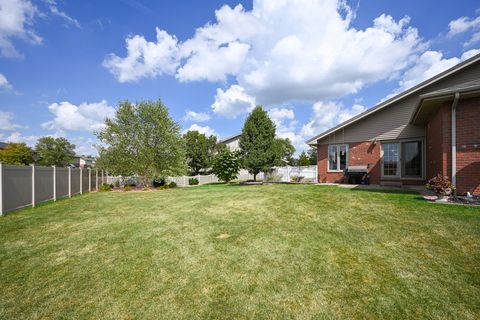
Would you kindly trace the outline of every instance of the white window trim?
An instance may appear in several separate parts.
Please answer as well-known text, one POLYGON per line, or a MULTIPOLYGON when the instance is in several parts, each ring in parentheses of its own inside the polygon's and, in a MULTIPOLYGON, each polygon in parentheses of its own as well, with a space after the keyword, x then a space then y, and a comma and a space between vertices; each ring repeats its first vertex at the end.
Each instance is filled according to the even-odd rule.
MULTIPOLYGON (((338 149, 339 147, 344 146, 346 147, 346 165, 348 168, 349 158, 349 145, 347 144, 329 144, 327 147, 327 172, 338 173, 340 172, 341 173, 345 171, 340 169, 332 170, 331 170, 329 165, 330 155, 330 147, 332 146, 336 146, 338 151, 338 149)), ((337 152, 337 169, 340 165, 340 152, 337 152)))
POLYGON ((387 140, 381 141, 380 150, 381 175, 381 179, 388 180, 417 180, 421 181, 426 179, 426 143, 425 138, 410 138, 412 139, 391 140, 387 140), (403 176, 404 165, 403 160, 402 149, 402 143, 409 142, 414 142, 417 141, 421 141, 422 165, 422 173, 420 177, 416 177, 412 176, 407 177, 403 176), (388 144, 390 143, 395 143, 399 144, 399 160, 398 175, 394 176, 384 175, 383 156, 384 156, 383 149, 383 144, 388 144))

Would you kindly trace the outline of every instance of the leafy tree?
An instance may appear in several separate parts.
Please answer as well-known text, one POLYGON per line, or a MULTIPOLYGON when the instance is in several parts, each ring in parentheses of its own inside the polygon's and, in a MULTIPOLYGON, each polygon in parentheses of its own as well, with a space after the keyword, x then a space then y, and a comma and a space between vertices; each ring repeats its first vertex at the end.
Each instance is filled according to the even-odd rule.
POLYGON ((240 170, 240 161, 239 156, 237 152, 232 152, 228 149, 224 149, 224 150, 216 155, 213 162, 213 171, 218 178, 222 181, 229 182, 237 178, 238 174, 240 170))
POLYGON ((0 162, 2 163, 16 165, 29 165, 34 162, 33 153, 32 149, 28 147, 25 143, 8 143, 6 147, 2 150, 0 150, 0 162))
POLYGON ((317 149, 315 148, 311 148, 308 150, 309 164, 312 165, 317 165, 317 149))
POLYGON ((198 175, 201 171, 211 167, 213 159, 214 154, 217 147, 217 138, 214 136, 210 136, 207 138, 205 134, 200 133, 197 131, 188 131, 183 137, 185 142, 186 152, 187 165, 192 175, 198 175))
POLYGON ((100 141, 107 145, 99 150, 99 158, 97 162, 98 167, 117 175, 128 175, 135 174, 143 178, 144 186, 155 178, 183 174, 185 167, 185 152, 183 140, 180 133, 180 126, 170 117, 167 107, 160 101, 144 101, 134 104, 128 101, 123 101, 119 105, 114 118, 105 120, 106 128, 96 133, 100 141))
POLYGON ((306 166, 310 165, 310 161, 309 157, 304 150, 300 155, 298 161, 298 166, 306 166))
POLYGON ((277 163, 278 163, 278 145, 275 139, 275 125, 261 106, 257 106, 250 114, 247 118, 244 125, 239 143, 242 156, 243 166, 253 175, 255 180, 258 173, 267 171, 277 163))
POLYGON ((295 149, 294 147, 288 138, 285 139, 277 138, 275 142, 276 142, 277 148, 277 154, 276 165, 281 166, 285 165, 285 161, 292 166, 294 161, 293 156, 295 149))
POLYGON ((75 145, 71 143, 66 139, 62 137, 58 138, 48 137, 41 137, 38 141, 35 147, 39 157, 38 164, 45 166, 55 166, 64 167, 71 163, 75 155, 74 148, 75 150, 75 145))

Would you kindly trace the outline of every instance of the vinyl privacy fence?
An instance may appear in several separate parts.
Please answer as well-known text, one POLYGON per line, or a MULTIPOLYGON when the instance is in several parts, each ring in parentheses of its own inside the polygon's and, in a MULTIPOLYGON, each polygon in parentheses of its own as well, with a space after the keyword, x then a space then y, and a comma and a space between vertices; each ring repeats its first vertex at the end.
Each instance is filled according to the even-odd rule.
POLYGON ((6 165, 0 163, 0 216, 8 212, 30 206, 34 207, 35 205, 46 201, 54 200, 97 190, 101 184, 107 181, 107 175, 102 171, 91 169, 32 166, 26 166, 6 165))

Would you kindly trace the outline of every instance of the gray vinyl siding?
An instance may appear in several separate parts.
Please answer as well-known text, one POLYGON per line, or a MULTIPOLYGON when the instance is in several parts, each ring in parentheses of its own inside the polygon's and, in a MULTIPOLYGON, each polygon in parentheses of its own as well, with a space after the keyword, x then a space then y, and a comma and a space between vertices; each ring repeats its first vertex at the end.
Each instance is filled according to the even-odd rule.
POLYGON ((363 141, 404 139, 421 137, 425 137, 426 133, 424 126, 414 126, 409 123, 412 116, 419 101, 419 96, 426 93, 470 81, 480 79, 480 62, 476 62, 470 66, 453 74, 448 77, 418 91, 370 115, 332 133, 329 136, 317 141, 322 144, 339 143, 347 143, 363 141))

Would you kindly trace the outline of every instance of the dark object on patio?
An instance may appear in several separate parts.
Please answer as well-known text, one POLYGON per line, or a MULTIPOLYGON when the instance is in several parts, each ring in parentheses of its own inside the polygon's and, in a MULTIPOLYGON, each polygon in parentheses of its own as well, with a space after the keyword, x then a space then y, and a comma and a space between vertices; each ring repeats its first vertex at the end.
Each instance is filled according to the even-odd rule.
POLYGON ((363 166, 349 166, 345 168, 344 174, 346 178, 347 183, 352 184, 363 184, 368 185, 369 183, 368 168, 370 167, 367 165, 363 166))

